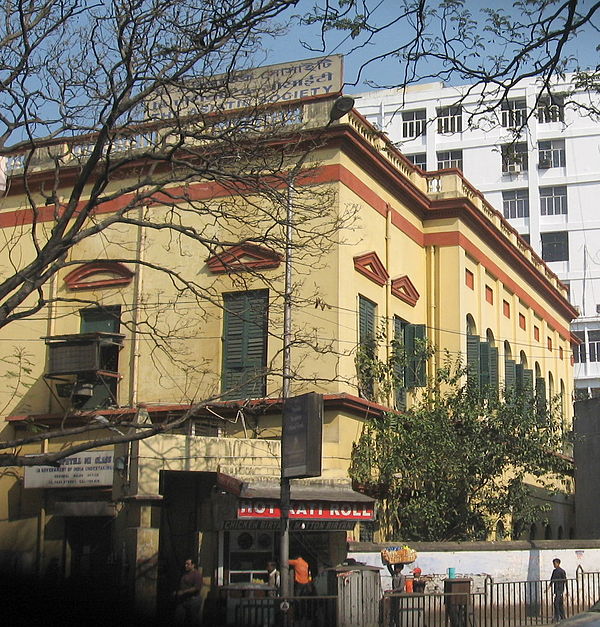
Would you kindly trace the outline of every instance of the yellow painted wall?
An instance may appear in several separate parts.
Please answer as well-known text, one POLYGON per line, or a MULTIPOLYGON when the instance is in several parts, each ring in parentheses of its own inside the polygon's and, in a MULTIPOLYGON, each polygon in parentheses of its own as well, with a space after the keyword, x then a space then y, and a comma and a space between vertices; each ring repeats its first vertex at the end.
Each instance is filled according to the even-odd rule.
MULTIPOLYGON (((465 219, 431 215, 386 178, 390 165, 397 168, 396 176, 418 196, 426 194, 430 182, 400 159, 382 138, 357 118, 348 119, 354 141, 365 149, 361 162, 354 152, 331 146, 315 151, 311 162, 339 169, 347 178, 300 189, 299 204, 306 192, 329 193, 334 214, 348 217, 347 227, 330 239, 330 246, 320 258, 295 253, 294 331, 312 339, 320 351, 295 346, 292 352, 293 367, 299 371, 292 384, 292 393, 312 392, 358 394, 354 360, 358 335, 358 298, 360 294, 377 304, 377 313, 391 337, 393 315, 413 323, 424 323, 437 355, 429 369, 442 362, 444 348, 457 357, 466 351, 466 316, 471 316, 483 340, 489 328, 504 359, 504 342, 511 344, 514 359, 523 350, 532 369, 538 362, 542 375, 570 400, 573 385, 568 334, 549 324, 543 313, 547 312, 566 330, 570 322, 522 275, 465 219), (354 269, 354 257, 374 251, 392 280, 407 275, 420 295, 414 307, 391 294, 389 282, 381 287, 354 269), (529 304, 505 286, 506 277, 514 279, 531 299, 529 304), (493 287, 494 304, 485 301, 485 287, 493 287), (430 243, 454 235, 458 244, 430 243), (466 269, 474 274, 473 290, 466 285, 466 269), (510 318, 502 314, 503 300, 510 304, 510 318), (519 328, 518 313, 525 315, 526 329, 519 328), (534 328, 539 327, 539 341, 534 338, 534 328), (548 350, 547 337, 552 339, 552 350, 548 350)), ((132 267, 137 275, 127 287, 68 291, 63 279, 75 266, 66 267, 48 288, 49 294, 122 307, 124 346, 120 354, 119 403, 124 406, 190 403, 219 396, 223 315, 219 306, 223 292, 264 288, 262 279, 248 275, 213 275, 206 269, 207 248, 163 231, 120 226, 85 241, 70 254, 71 261, 137 257, 148 264, 165 264, 202 288, 205 299, 177 292, 170 277, 148 266, 132 267)), ((261 477, 278 477, 280 418, 276 413, 258 418, 250 433, 264 439, 187 439, 180 435, 161 436, 137 445, 137 464, 129 490, 131 494, 157 495, 159 469, 220 470, 238 476, 259 464, 261 477)), ((26 350, 32 370, 23 381, 11 374, 15 365, 0 364, 5 384, 0 387, 0 406, 5 415, 30 414, 62 411, 43 379, 47 351, 41 336, 79 333, 79 311, 86 302, 64 302, 46 308, 32 319, 16 322, 0 332, 0 355, 9 358, 16 350, 26 350)), ((17 489, 18 473, 0 478, 0 493, 9 494, 8 506, 0 504, 0 547, 17 547, 24 552, 34 552, 39 501, 17 489), (31 511, 13 509, 12 492, 27 498, 31 511)), ((352 445, 359 437, 367 412, 326 411, 323 444, 324 480, 346 481, 352 445)), ((267 381, 267 396, 278 399, 281 393, 281 344, 283 265, 264 273, 271 283, 269 316, 270 328, 268 362, 274 369, 267 381)), ((496 237, 505 238, 529 260, 533 259, 502 221, 454 175, 446 175, 427 202, 463 198, 491 225, 496 237)), ((5 226, 0 232, 8 246, 0 247, 0 267, 6 273, 31 254, 31 246, 20 230, 5 226)), ((216 227, 198 217, 196 228, 208 237, 230 238, 226 222, 216 227)), ((0 210, 7 212, 26 205, 24 198, 7 195, 0 202, 0 210)), ((302 236, 316 239, 326 217, 326 207, 317 206, 324 212, 302 236)), ((557 289, 545 268, 531 260, 531 271, 546 276, 547 291, 557 289)), ((156 206, 146 210, 160 220, 170 209, 156 206)), ((265 218, 257 217, 253 228, 260 230, 268 213, 283 208, 265 207, 265 218)), ((6 439, 14 434, 12 427, 4 422, 1 433, 6 439)), ((247 206, 237 197, 234 211, 244 212, 247 206)), ((229 425, 228 431, 242 437, 242 428, 229 425)), ((571 410, 567 406, 564 423, 569 424, 571 410)))

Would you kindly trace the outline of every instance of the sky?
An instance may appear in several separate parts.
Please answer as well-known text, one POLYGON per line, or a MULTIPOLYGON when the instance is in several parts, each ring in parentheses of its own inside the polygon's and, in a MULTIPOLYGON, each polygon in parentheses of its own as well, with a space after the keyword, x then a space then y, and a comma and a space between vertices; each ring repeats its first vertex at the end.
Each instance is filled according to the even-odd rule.
MULTIPOLYGON (((390 58, 371 63, 359 74, 360 65, 384 51, 393 49, 407 33, 406 20, 400 20, 395 26, 384 31, 377 36, 374 43, 361 47, 362 39, 353 39, 345 33, 330 33, 323 48, 318 26, 300 26, 290 18, 290 27, 287 35, 268 44, 268 52, 261 65, 291 61, 332 54, 343 54, 345 58, 344 67, 345 89, 346 93, 355 93, 372 89, 381 86, 393 86, 401 81, 401 69, 397 59, 390 58)), ((596 49, 600 42, 600 35, 597 29, 590 27, 580 33, 570 42, 568 52, 576 58, 575 63, 583 67, 592 68, 599 64, 599 55, 596 49)), ((372 16, 383 22, 397 16, 401 4, 400 0, 375 0, 369 4, 374 8, 372 16)), ((511 4, 495 0, 467 0, 467 4, 477 18, 484 18, 483 7, 505 8, 511 4)), ((486 53, 497 54, 501 53, 500 44, 487 36, 486 53)), ((301 0, 297 8, 290 13, 297 14, 310 8, 315 0, 301 0)), ((579 0, 579 6, 583 12, 595 2, 591 0, 579 0)), ((459 77, 444 81, 448 84, 459 84, 467 82, 459 77)), ((433 73, 437 69, 431 64, 427 67, 433 73)), ((596 22, 600 28, 600 17, 596 17, 596 22)), ((438 2, 428 2, 429 6, 439 4, 438 2)), ((513 9, 513 15, 518 16, 518 12, 513 9)), ((430 82, 436 79, 430 78, 425 82, 430 82)))

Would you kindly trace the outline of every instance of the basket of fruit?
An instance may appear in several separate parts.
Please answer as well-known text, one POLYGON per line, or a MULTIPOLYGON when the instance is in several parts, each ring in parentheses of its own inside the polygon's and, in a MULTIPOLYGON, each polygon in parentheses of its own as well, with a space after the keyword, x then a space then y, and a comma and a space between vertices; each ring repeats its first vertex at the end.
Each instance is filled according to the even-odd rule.
POLYGON ((417 558, 417 552, 406 545, 400 547, 389 547, 381 551, 382 562, 390 564, 400 564, 413 563, 417 558))

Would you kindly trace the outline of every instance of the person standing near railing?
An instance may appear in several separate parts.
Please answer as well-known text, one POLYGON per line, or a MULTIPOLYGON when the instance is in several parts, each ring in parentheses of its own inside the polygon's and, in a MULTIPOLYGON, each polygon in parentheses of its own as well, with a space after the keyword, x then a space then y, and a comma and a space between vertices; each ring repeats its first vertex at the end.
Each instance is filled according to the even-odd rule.
POLYGON ((269 592, 273 596, 278 596, 280 588, 280 573, 277 568, 277 564, 273 561, 269 561, 267 564, 268 585, 273 589, 269 592))
POLYGON ((565 570, 560 566, 561 560, 557 558, 553 558, 553 564, 554 568, 551 575, 548 589, 552 586, 553 593, 554 622, 558 622, 565 618, 564 601, 564 597, 567 593, 567 578, 565 570))
POLYGON ((289 559, 289 565, 294 569, 294 596, 310 596, 312 593, 312 585, 310 573, 309 564, 304 560, 302 556, 298 555, 295 559, 289 559))

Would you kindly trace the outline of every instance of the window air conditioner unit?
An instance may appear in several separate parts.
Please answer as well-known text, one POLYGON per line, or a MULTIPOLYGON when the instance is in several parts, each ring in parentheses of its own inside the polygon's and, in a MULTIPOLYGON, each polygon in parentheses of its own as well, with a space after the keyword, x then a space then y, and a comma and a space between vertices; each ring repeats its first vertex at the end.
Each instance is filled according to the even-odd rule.
POLYGON ((551 160, 547 159, 543 159, 539 161, 539 169, 548 169, 552 167, 552 163, 551 160))
POLYGON ((521 163, 519 162, 509 162, 507 166, 507 171, 510 173, 520 173, 522 169, 521 163))

